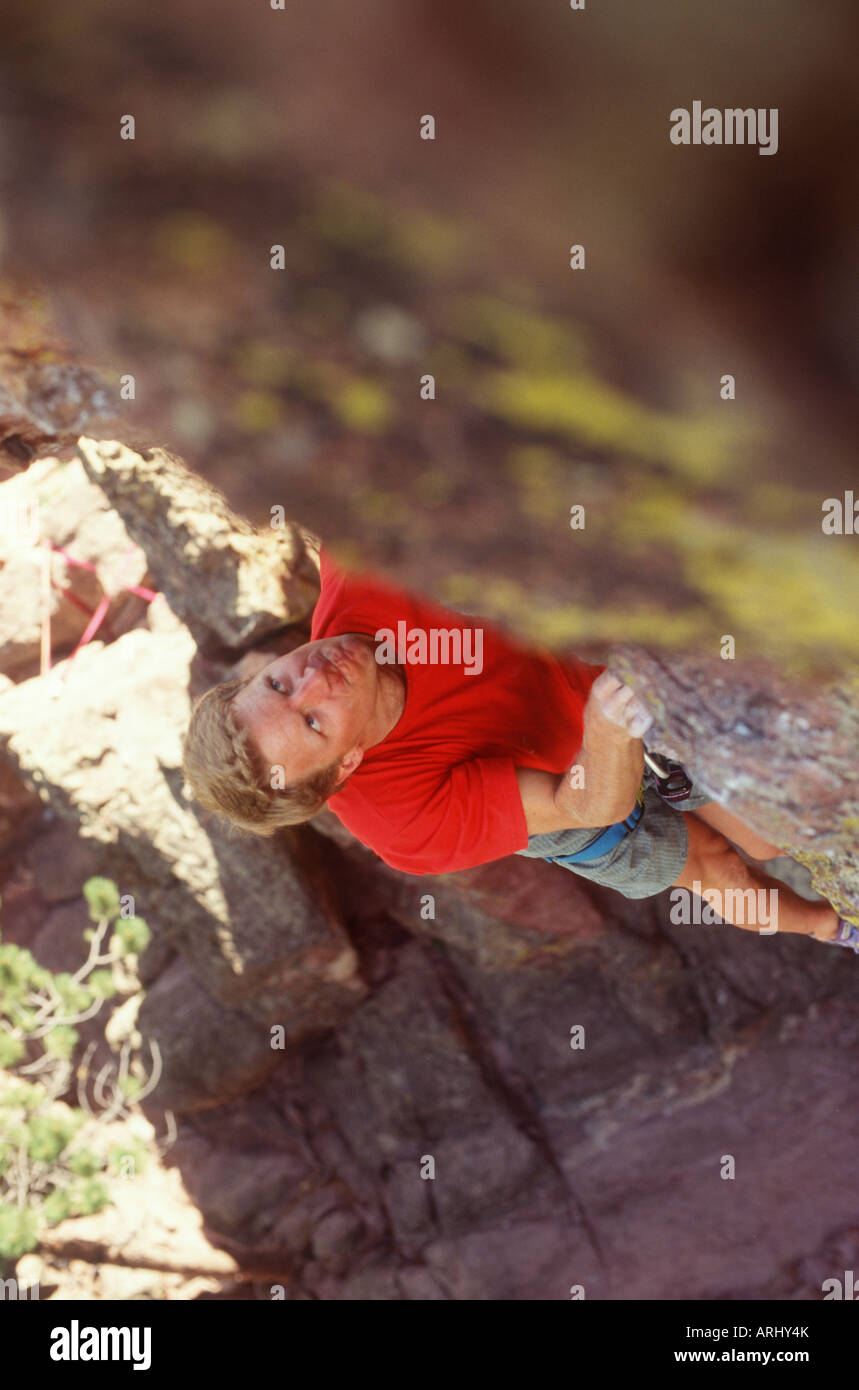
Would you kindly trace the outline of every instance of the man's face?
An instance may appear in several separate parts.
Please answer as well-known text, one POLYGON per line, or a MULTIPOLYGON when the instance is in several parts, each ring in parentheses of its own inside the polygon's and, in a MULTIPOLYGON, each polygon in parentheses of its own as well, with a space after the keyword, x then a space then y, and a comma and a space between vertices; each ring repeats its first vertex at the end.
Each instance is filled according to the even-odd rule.
POLYGON ((260 670, 233 701, 240 725, 246 728, 264 764, 283 767, 288 781, 300 781, 338 762, 341 766, 340 783, 360 764, 365 749, 374 743, 373 732, 381 710, 381 668, 374 659, 375 641, 352 633, 306 644, 278 658, 260 670))

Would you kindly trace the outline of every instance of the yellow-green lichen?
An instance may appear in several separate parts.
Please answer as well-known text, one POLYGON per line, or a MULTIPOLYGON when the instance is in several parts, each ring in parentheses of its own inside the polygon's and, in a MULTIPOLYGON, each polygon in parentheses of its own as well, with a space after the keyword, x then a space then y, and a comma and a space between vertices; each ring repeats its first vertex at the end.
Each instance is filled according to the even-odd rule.
POLYGON ((557 452, 548 447, 534 444, 515 447, 509 451, 506 460, 507 471, 517 485, 521 510, 526 515, 536 520, 550 522, 557 521, 566 511, 567 472, 557 452))
POLYGON ((501 370, 487 374, 472 388, 477 406, 518 428, 564 433, 583 443, 670 466, 682 475, 702 479, 729 475, 736 466, 740 444, 747 442, 747 426, 740 416, 716 411, 691 418, 679 418, 653 409, 589 373, 534 372, 501 370))
POLYGON ((424 273, 431 277, 450 271, 457 265, 468 242, 468 233, 463 223, 413 208, 396 205, 342 180, 329 180, 320 189, 315 206, 307 216, 308 230, 333 245, 382 262, 394 262, 417 274, 424 273))
POLYGON ((354 377, 339 386, 330 394, 330 403, 336 415, 347 428, 366 433, 378 433, 384 431, 392 422, 394 411, 393 401, 382 384, 374 379, 354 377))
POLYGON ((826 648, 847 657, 859 657, 859 628, 855 622, 859 604, 859 562, 846 551, 827 545, 826 538, 805 536, 750 535, 722 523, 710 529, 699 529, 686 541, 684 569, 687 582, 708 598, 724 616, 725 630, 738 637, 741 633, 754 641, 755 649, 774 656, 826 648))
POLYGON ((266 433, 276 428, 284 422, 284 403, 275 395, 270 392, 257 390, 242 392, 234 402, 231 414, 234 423, 240 428, 250 433, 266 433))
POLYGON ((254 386, 264 389, 281 386, 288 382, 296 359, 296 351, 262 339, 243 342, 234 350, 233 359, 237 371, 243 378, 254 386))
POLYGON ((472 343, 498 355, 504 361, 530 371, 558 372, 564 369, 579 369, 584 362, 587 352, 587 342, 584 330, 570 322, 505 302, 489 295, 473 295, 459 298, 452 303, 447 316, 450 327, 462 341, 472 343))
POLYGON ((195 274, 206 275, 222 271, 234 257, 234 243, 228 231, 215 219, 193 210, 180 210, 160 218, 154 228, 154 248, 159 255, 185 270, 195 274))

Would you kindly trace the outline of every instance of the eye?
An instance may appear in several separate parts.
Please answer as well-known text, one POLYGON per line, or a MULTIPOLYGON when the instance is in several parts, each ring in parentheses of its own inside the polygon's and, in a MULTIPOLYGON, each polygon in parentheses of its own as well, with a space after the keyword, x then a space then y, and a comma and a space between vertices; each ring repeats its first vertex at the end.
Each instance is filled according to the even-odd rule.
POLYGON ((280 693, 285 693, 284 687, 277 678, 269 677, 268 680, 269 687, 280 693))
POLYGON ((320 727, 317 720, 311 715, 305 715, 305 720, 309 727, 316 732, 321 732, 320 727))

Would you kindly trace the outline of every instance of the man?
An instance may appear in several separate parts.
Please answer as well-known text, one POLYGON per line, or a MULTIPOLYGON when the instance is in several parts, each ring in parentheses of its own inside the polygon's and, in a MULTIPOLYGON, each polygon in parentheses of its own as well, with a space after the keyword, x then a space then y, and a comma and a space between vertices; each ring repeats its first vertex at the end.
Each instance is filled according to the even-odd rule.
MULTIPOLYGON (((719 904, 722 919, 758 931, 755 902, 777 903, 777 929, 858 948, 859 934, 824 901, 810 903, 745 862, 735 847, 758 861, 782 853, 716 803, 694 793, 675 805, 665 803, 645 767, 643 737, 652 721, 634 692, 601 667, 520 647, 497 630, 394 588, 376 577, 347 575, 323 553, 310 642, 268 663, 253 675, 223 683, 203 696, 194 711, 185 746, 184 770, 197 800, 247 830, 264 835, 311 818, 327 804, 349 830, 393 867, 415 875, 466 869, 514 853, 548 859, 632 898, 646 898, 671 887, 719 904)), ((776 930, 768 912, 765 930, 776 930)))

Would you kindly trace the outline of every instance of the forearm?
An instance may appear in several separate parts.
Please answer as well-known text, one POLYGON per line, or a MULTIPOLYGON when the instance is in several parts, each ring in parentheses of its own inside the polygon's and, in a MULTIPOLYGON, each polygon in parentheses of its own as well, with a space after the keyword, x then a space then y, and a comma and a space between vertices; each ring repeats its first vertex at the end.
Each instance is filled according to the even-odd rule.
POLYGON ((625 819, 632 812, 641 783, 644 769, 643 744, 640 739, 619 740, 598 737, 584 741, 573 767, 558 779, 554 799, 558 814, 568 828, 586 828, 606 826, 625 819))
POLYGON ((516 773, 529 836, 567 829, 596 829, 622 821, 632 812, 642 780, 644 768, 643 736, 653 721, 632 690, 606 671, 594 682, 584 711, 582 744, 573 766, 560 776, 533 769, 517 767, 516 773))

